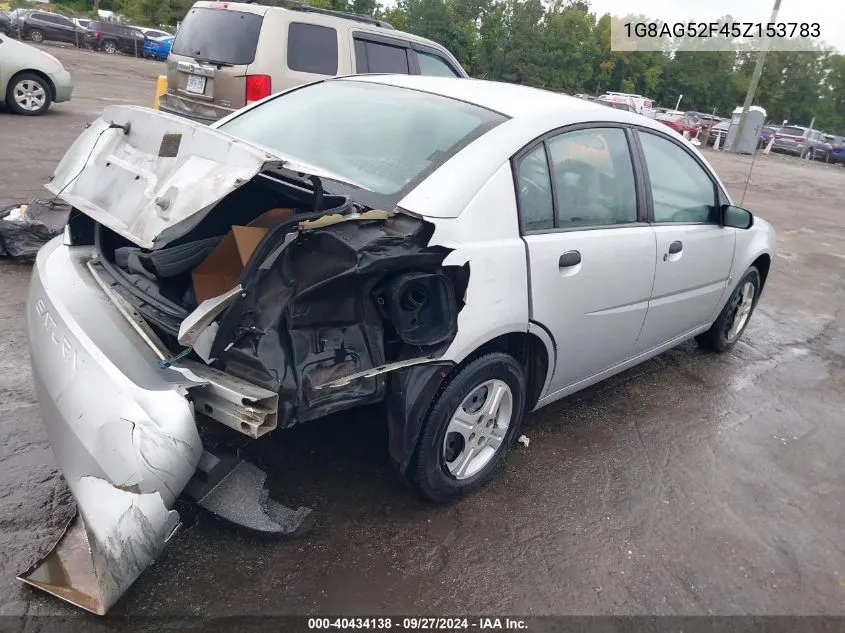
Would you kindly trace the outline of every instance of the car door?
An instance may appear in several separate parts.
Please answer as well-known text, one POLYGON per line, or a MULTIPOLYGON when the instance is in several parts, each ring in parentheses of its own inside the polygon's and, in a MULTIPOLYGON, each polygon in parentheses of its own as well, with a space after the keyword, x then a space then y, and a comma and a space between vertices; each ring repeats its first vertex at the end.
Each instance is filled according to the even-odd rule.
POLYGON ((606 123, 598 127, 576 126, 544 138, 515 157, 513 161, 521 226, 529 263, 531 319, 548 330, 559 354, 550 385, 549 394, 570 387, 629 359, 645 319, 654 277, 656 247, 654 230, 648 225, 638 165, 632 160, 630 131, 606 123))
POLYGON ((637 352, 644 352, 685 335, 714 319, 721 307, 733 259, 736 239, 736 229, 720 226, 719 221, 719 205, 726 201, 711 173, 693 153, 679 141, 656 131, 640 129, 636 134, 645 170, 649 208, 649 218, 656 235, 656 264, 653 290, 644 327, 637 344, 637 352))
POLYGON ((73 22, 63 16, 56 15, 51 16, 53 20, 56 34, 56 38, 60 41, 76 44, 75 35, 76 31, 73 22))

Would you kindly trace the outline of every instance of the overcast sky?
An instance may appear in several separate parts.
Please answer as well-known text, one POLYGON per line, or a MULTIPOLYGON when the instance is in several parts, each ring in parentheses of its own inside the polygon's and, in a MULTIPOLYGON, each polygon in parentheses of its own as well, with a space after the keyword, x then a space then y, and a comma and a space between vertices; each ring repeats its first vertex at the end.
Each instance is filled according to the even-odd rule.
MULTIPOLYGON (((687 22, 691 20, 707 22, 714 21, 725 15, 731 15, 737 22, 768 22, 774 4, 772 0, 588 0, 595 14, 609 13, 620 17, 630 14, 644 14, 652 19, 667 22, 687 22)), ((823 41, 845 53, 845 2, 841 0, 782 0, 777 22, 819 22, 823 41)))

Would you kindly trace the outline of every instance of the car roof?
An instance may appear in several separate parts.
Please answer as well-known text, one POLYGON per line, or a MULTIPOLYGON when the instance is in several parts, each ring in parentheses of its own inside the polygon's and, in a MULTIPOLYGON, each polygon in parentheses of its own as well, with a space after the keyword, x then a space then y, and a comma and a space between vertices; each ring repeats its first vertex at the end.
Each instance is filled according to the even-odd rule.
POLYGON ((571 96, 532 87, 508 83, 476 79, 410 75, 368 75, 364 74, 329 80, 360 81, 392 85, 440 95, 476 105, 515 118, 548 115, 554 119, 569 119, 573 122, 596 120, 626 123, 631 122, 659 129, 649 118, 629 112, 571 96))
POLYGON ((353 12, 328 10, 317 7, 312 7, 305 3, 295 3, 302 5, 300 10, 287 8, 280 6, 271 6, 253 2, 235 3, 218 2, 217 0, 197 0, 190 9, 221 9, 258 14, 263 16, 270 12, 277 12, 287 14, 292 21, 305 22, 312 22, 320 24, 333 21, 337 21, 355 25, 356 30, 381 34, 387 37, 397 37, 420 44, 443 48, 440 44, 424 37, 396 29, 389 22, 353 12))

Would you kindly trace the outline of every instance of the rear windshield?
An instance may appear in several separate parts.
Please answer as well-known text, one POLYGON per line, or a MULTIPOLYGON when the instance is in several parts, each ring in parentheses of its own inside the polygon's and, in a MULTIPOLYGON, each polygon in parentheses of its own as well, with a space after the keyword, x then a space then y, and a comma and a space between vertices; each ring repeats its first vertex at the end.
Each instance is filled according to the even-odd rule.
POLYGON ((798 127, 782 127, 779 133, 781 134, 797 136, 803 136, 805 132, 805 129, 798 127))
POLYGON ((172 53, 190 57, 203 61, 235 65, 245 65, 253 62, 263 19, 260 15, 227 9, 195 8, 190 11, 182 23, 173 45, 172 53))
POLYGON ((346 182, 397 201, 403 195, 465 146, 505 120, 503 115, 468 103, 424 92, 380 84, 346 80, 331 80, 291 91, 243 113, 220 127, 225 132, 337 174, 346 182))

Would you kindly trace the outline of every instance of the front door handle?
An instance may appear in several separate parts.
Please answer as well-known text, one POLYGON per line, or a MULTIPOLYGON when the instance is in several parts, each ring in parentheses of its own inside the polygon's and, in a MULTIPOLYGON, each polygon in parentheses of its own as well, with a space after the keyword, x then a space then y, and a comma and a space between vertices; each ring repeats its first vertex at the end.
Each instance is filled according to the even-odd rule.
POLYGON ((670 255, 680 253, 682 250, 683 246, 681 241, 675 241, 670 244, 668 252, 670 255))
POLYGON ((559 263, 559 268, 571 267, 577 265, 581 263, 581 255, 579 251, 573 250, 574 251, 569 251, 560 256, 559 263))

